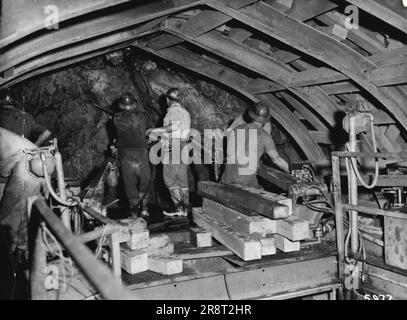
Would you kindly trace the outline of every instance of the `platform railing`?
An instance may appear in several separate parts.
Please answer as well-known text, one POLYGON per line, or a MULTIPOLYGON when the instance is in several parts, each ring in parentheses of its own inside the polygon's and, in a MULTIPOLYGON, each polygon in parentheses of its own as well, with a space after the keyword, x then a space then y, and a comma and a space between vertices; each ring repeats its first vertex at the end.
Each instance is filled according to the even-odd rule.
POLYGON ((369 215, 391 217, 403 219, 407 219, 407 215, 396 211, 388 211, 377 208, 369 207, 358 205, 343 204, 342 201, 341 180, 340 169, 340 158, 384 158, 401 160, 400 162, 407 159, 407 152, 395 153, 352 152, 338 151, 336 152, 332 152, 333 188, 335 207, 335 218, 338 254, 339 263, 338 261, 339 277, 344 281, 345 259, 345 239, 343 223, 343 211, 349 211, 360 212, 369 215))
POLYGON ((132 294, 122 286, 120 280, 107 265, 98 260, 91 250, 85 245, 83 239, 74 235, 71 230, 67 229, 63 224, 60 218, 51 210, 43 199, 37 199, 32 203, 31 216, 31 221, 37 221, 36 225, 38 226, 32 251, 32 264, 30 276, 31 288, 31 299, 36 300, 41 300, 46 299, 47 293, 45 283, 46 253, 46 249, 41 236, 41 228, 39 222, 43 220, 51 232, 66 250, 76 263, 79 269, 85 276, 90 283, 104 299, 115 300, 132 300, 137 298, 132 292, 132 294))

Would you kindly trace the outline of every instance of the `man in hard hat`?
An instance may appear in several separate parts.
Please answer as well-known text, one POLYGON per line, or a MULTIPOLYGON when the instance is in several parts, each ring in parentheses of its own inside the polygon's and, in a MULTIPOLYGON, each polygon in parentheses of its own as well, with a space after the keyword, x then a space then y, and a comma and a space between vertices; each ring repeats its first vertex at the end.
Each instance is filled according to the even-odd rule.
POLYGON ((148 216, 148 198, 149 190, 152 184, 152 180, 149 160, 148 145, 145 135, 146 129, 154 125, 151 118, 140 103, 137 103, 134 97, 131 93, 126 93, 121 96, 118 106, 122 111, 114 116, 113 121, 116 129, 118 154, 125 190, 130 207, 131 214, 138 216, 148 216))
POLYGON ((162 139, 164 158, 170 161, 163 163, 163 177, 166 185, 170 192, 172 200, 175 206, 175 212, 169 212, 163 211, 166 216, 187 216, 190 204, 189 199, 188 172, 188 164, 184 163, 180 154, 175 155, 174 152, 181 152, 188 142, 191 124, 191 120, 189 112, 181 106, 181 95, 179 89, 175 88, 171 88, 167 92, 166 96, 168 109, 163 122, 163 127, 147 130, 146 134, 154 140, 153 136, 162 135, 162 139))
POLYGON ((257 170, 259 166, 259 160, 264 153, 267 154, 276 165, 285 172, 289 172, 289 165, 279 154, 271 134, 264 129, 265 125, 269 123, 271 117, 269 109, 265 104, 257 104, 246 110, 248 111, 229 128, 227 135, 228 144, 227 145, 227 162, 222 177, 222 183, 231 184, 238 184, 258 188, 260 187, 257 180, 257 170))

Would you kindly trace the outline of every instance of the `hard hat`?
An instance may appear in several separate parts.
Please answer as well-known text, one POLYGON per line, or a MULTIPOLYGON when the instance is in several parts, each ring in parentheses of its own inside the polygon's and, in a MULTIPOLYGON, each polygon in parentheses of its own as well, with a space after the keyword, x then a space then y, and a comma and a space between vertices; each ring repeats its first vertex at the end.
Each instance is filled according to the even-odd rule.
POLYGON ((126 110, 127 109, 131 109, 135 108, 136 104, 136 102, 134 97, 130 92, 126 92, 128 93, 124 93, 120 98, 119 103, 119 108, 122 109, 126 110))
POLYGON ((271 117, 270 115, 270 111, 268 107, 264 104, 256 104, 249 109, 248 114, 250 117, 252 119, 257 122, 264 123, 269 122, 271 117))
POLYGON ((166 96, 169 100, 176 101, 180 101, 180 96, 181 94, 178 88, 170 88, 167 92, 166 96))

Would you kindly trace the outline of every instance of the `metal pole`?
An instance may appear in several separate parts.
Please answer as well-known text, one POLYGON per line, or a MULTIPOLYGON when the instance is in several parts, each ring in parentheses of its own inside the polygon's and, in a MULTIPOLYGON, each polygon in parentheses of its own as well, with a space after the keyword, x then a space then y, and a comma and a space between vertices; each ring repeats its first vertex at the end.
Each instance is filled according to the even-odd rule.
POLYGON ((90 282, 101 294, 105 299, 118 300, 125 300, 136 299, 136 296, 131 294, 122 287, 119 280, 115 277, 110 269, 104 264, 97 260, 91 251, 82 243, 78 237, 74 236, 71 230, 66 228, 61 221, 52 211, 47 205, 43 199, 38 199, 34 204, 52 232, 70 254, 81 270, 90 282))
MULTIPOLYGON (((61 153, 57 151, 55 154, 56 164, 57 180, 58 184, 59 196, 62 200, 66 201, 67 197, 65 185, 65 180, 64 175, 62 158, 61 153)), ((69 212, 69 208, 68 208, 64 206, 60 206, 61 214, 61 219, 65 227, 71 229, 69 212)))
MULTIPOLYGON (((352 256, 356 256, 358 249, 358 212, 354 210, 350 210, 349 214, 351 238, 351 252, 352 256)), ((347 159, 349 166, 349 175, 348 179, 349 187, 349 204, 354 205, 358 205, 358 187, 357 178, 356 174, 352 168, 351 159, 347 159)), ((356 118, 353 111, 350 111, 349 116, 349 152, 356 152, 357 150, 356 120, 356 118)))
POLYGON ((39 226, 35 240, 32 263, 30 274, 31 300, 47 300, 47 291, 45 285, 46 257, 46 252, 45 245, 42 238, 41 233, 41 227, 39 226))
POLYGON ((338 252, 338 267, 339 279, 344 280, 344 267, 345 261, 344 238, 343 218, 342 197, 341 187, 340 168, 340 158, 335 156, 332 157, 333 179, 333 189, 334 197, 335 213, 336 235, 337 244, 338 252))

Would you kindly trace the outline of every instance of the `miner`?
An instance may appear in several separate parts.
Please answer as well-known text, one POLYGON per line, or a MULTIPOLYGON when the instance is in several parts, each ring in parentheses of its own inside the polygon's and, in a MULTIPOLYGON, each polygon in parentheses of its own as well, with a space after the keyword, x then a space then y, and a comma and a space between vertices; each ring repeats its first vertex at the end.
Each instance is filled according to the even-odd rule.
POLYGON ((263 154, 267 154, 276 165, 285 172, 289 172, 289 165, 278 153, 276 146, 270 133, 265 130, 265 125, 269 123, 270 119, 270 112, 268 107, 263 104, 256 104, 250 108, 239 118, 232 125, 228 130, 227 137, 227 162, 222 177, 222 183, 231 184, 238 184, 251 187, 260 188, 257 179, 257 171, 260 159, 263 154))
POLYGON ((146 129, 153 126, 153 121, 142 105, 136 102, 134 96, 130 93, 124 93, 119 100, 119 107, 122 111, 115 115, 113 121, 116 129, 118 154, 125 190, 130 207, 131 214, 135 216, 148 216, 148 212, 149 190, 152 184, 152 179, 150 167, 148 148, 148 142, 145 136, 146 129))
POLYGON ((159 135, 162 135, 162 149, 164 162, 163 165, 163 174, 164 182, 170 193, 173 202, 175 206, 175 212, 169 212, 163 211, 166 216, 187 216, 190 208, 189 197, 188 174, 188 165, 182 159, 181 152, 188 143, 191 124, 191 120, 189 112, 180 104, 180 91, 176 88, 172 88, 167 91, 166 97, 168 109, 163 122, 163 127, 147 130, 146 134, 151 137, 159 135))

